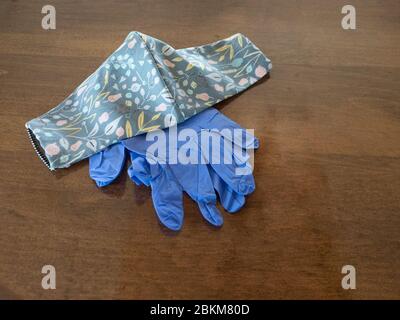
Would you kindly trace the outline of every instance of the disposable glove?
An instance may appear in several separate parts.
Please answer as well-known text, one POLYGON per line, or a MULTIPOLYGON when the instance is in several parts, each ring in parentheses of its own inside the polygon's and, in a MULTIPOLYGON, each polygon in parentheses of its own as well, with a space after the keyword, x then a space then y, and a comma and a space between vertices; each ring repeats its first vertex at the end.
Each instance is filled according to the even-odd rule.
MULTIPOLYGON (((245 202, 244 196, 252 192, 255 187, 254 179, 251 173, 251 168, 248 162, 248 155, 242 150, 258 148, 258 140, 251 135, 246 133, 242 128, 212 107, 178 126, 177 132, 178 136, 186 129, 190 129, 200 138, 196 141, 201 141, 201 133, 208 132, 212 137, 220 136, 222 140, 217 151, 212 154, 210 144, 203 147, 203 143, 193 142, 191 146, 191 151, 198 151, 198 164, 183 164, 172 161, 173 156, 168 153, 159 155, 149 151, 154 142, 146 140, 145 135, 125 140, 121 143, 114 145, 90 158, 90 174, 99 186, 107 185, 117 178, 121 171, 125 161, 126 153, 124 146, 129 149, 132 163, 128 171, 130 178, 137 183, 151 186, 153 202, 158 216, 161 222, 170 229, 179 230, 182 225, 183 218, 182 195, 183 191, 187 192, 191 198, 197 202, 204 218, 213 225, 220 226, 223 222, 222 216, 216 207, 216 196, 214 190, 218 193, 222 206, 229 212, 235 212, 241 208, 245 202), (238 168, 245 172, 240 175, 237 174, 238 168), (225 142, 232 147, 225 150, 225 142), (222 163, 215 163, 218 155, 222 163), (231 163, 222 162, 230 157, 231 163)), ((166 140, 167 150, 173 144, 179 149, 188 142, 177 141, 175 135, 169 136, 169 130, 164 130, 166 140)))

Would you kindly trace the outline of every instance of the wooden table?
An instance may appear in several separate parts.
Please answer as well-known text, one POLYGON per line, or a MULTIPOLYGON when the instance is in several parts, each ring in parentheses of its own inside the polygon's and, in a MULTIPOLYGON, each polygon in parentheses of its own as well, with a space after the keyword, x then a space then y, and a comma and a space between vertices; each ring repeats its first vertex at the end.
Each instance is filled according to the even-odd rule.
POLYGON ((0 7, 0 298, 67 299, 77 298, 160 299, 205 299, 212 298, 253 299, 330 298, 339 299, 400 298, 400 31, 400 1, 350 1, 357 11, 357 30, 343 30, 341 25, 343 1, 207 1, 104 1, 50 1, 57 11, 56 30, 42 30, 41 25, 43 1, 20 1, 2 0, 0 7), (124 176, 115 184, 103 190, 98 189, 88 176, 88 162, 84 161, 51 174, 36 156, 26 135, 24 123, 58 104, 119 46, 128 32, 137 30, 163 40, 178 48, 204 44, 241 32, 257 44, 273 62, 272 77, 219 106, 223 113, 247 128, 254 128, 262 144, 255 157, 256 192, 248 198, 245 208, 235 215, 224 214, 226 224, 220 229, 211 228, 201 217, 195 203, 185 196, 185 222, 182 232, 170 233, 159 225, 153 209, 149 189, 135 186, 124 176), (57 290, 42 290, 42 265, 54 265, 57 273, 57 290), (357 290, 342 290, 342 266, 350 264, 356 268, 357 290))

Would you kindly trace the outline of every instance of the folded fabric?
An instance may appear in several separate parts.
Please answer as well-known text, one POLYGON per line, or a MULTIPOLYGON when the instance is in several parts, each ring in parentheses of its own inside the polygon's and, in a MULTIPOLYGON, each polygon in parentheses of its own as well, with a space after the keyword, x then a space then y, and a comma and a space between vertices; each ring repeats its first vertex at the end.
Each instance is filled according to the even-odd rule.
POLYGON ((198 205, 202 216, 210 223, 215 226, 222 226, 223 218, 216 206, 217 194, 223 207, 230 213, 238 211, 245 204, 245 196, 253 192, 255 188, 255 184, 247 150, 258 148, 259 141, 252 135, 214 108, 209 108, 174 128, 158 131, 146 136, 142 135, 128 139, 113 145, 89 158, 89 169, 91 178, 101 187, 108 185, 119 176, 123 169, 128 149, 131 159, 131 165, 128 170, 129 177, 138 185, 144 184, 151 187, 154 207, 158 217, 162 224, 173 230, 178 230, 182 227, 183 219, 183 192, 187 193, 198 205), (163 146, 170 149, 178 154, 160 151, 163 146), (186 161, 188 152, 191 161, 186 161), (204 137, 211 139, 207 142, 204 137), (154 148, 155 144, 161 148, 154 148))
POLYGON ((205 109, 244 90, 267 74, 271 68, 271 61, 247 38, 240 34, 207 45, 176 50, 168 44, 139 32, 131 32, 120 47, 88 78, 58 106, 46 113, 26 123, 29 136, 36 151, 49 169, 64 168, 90 156, 121 140, 155 130, 169 127, 182 122, 205 109))

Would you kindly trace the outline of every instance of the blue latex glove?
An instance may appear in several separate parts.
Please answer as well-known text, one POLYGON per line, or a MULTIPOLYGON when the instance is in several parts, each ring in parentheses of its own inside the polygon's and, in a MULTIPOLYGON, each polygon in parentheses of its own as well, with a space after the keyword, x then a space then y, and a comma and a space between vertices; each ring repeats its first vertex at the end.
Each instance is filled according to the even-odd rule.
MULTIPOLYGON (((158 216, 161 222, 170 229, 177 230, 181 228, 183 220, 183 214, 182 195, 184 190, 198 203, 200 211, 205 219, 210 223, 216 226, 221 226, 224 221, 219 211, 216 207, 216 198, 214 189, 217 191, 222 205, 227 211, 232 213, 237 211, 244 205, 245 201, 244 194, 236 193, 209 165, 187 165, 149 164, 144 156, 139 156, 131 151, 132 164, 128 170, 129 175, 134 182, 139 185, 144 184, 152 187, 152 196, 154 205, 158 216)), ((254 184, 248 186, 248 190, 254 190, 254 184)))
POLYGON ((90 176, 96 183, 98 187, 104 187, 108 185, 114 181, 120 174, 124 166, 126 159, 125 148, 122 143, 117 143, 108 147, 102 151, 95 154, 89 158, 89 170, 90 176))
MULTIPOLYGON (((232 164, 201 163, 197 164, 172 164, 168 154, 161 156, 153 154, 148 154, 149 146, 154 142, 146 140, 146 136, 140 136, 125 140, 121 143, 114 145, 90 158, 90 174, 99 187, 107 185, 117 178, 121 171, 126 157, 125 147, 130 150, 132 164, 128 171, 130 176, 136 183, 151 186, 153 202, 158 216, 161 222, 170 229, 178 230, 182 227, 183 216, 182 195, 185 190, 198 204, 203 217, 212 224, 216 226, 222 225, 223 219, 216 206, 216 196, 214 190, 216 190, 223 206, 228 212, 235 212, 241 208, 245 202, 244 196, 252 192, 255 187, 254 180, 247 160, 246 153, 243 159, 242 146, 244 150, 258 147, 258 140, 245 132, 242 128, 212 107, 178 126, 178 133, 187 128, 193 129, 198 135, 201 131, 208 130, 213 135, 221 135, 221 129, 228 129, 227 133, 222 132, 222 136, 230 141, 233 147, 228 156, 232 157, 232 164), (239 129, 242 134, 244 144, 236 147, 229 132, 233 132, 233 129, 239 129), (238 168, 247 169, 247 174, 239 176, 235 173, 238 168), (150 158, 154 160, 149 162, 150 158)), ((209 149, 200 148, 199 156, 211 159, 209 149)), ((184 143, 167 139, 167 145, 175 141, 178 148, 184 143)), ((223 143, 221 143, 220 152, 221 160, 224 156, 223 143)))

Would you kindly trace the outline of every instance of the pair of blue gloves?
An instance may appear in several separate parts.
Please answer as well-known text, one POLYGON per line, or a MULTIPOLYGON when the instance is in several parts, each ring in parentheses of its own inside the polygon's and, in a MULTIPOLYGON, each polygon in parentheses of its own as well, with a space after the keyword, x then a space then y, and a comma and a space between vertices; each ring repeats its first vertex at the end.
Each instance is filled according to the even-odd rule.
POLYGON ((255 188, 255 184, 247 150, 259 148, 259 140, 214 108, 208 108, 197 115, 186 121, 176 127, 158 131, 145 135, 141 135, 123 140, 94 155, 89 158, 90 175, 99 187, 107 186, 117 178, 123 169, 127 157, 130 156, 131 164, 128 170, 128 175, 138 185, 151 186, 154 207, 160 222, 169 229, 180 230, 182 226, 184 214, 183 207, 183 192, 187 193, 193 200, 197 202, 202 216, 210 223, 215 226, 222 226, 223 218, 216 206, 217 202, 216 192, 225 210, 231 213, 237 212, 245 203, 245 196, 253 192, 255 188))

